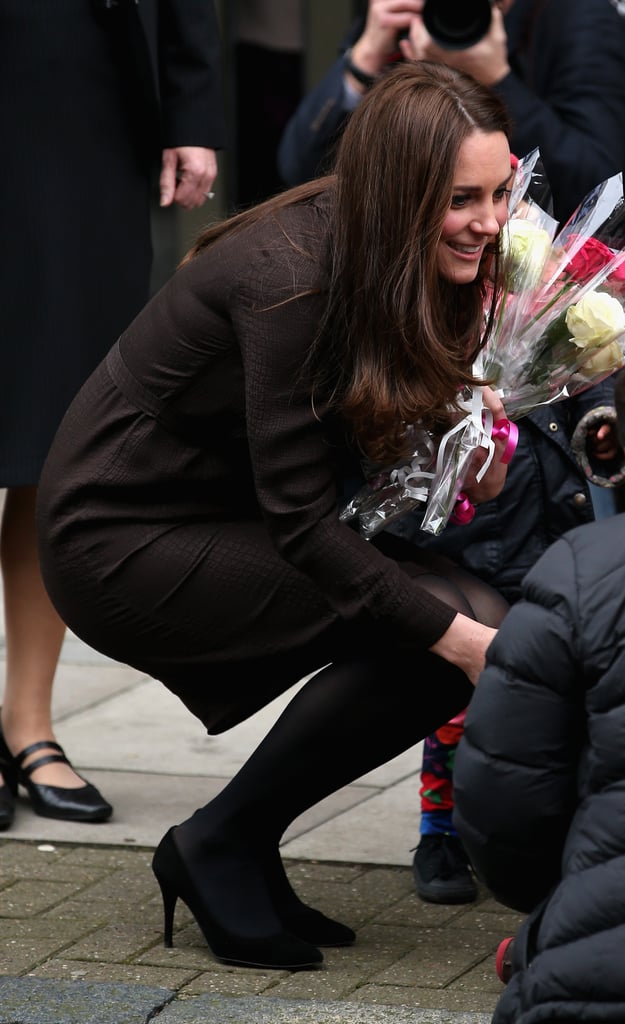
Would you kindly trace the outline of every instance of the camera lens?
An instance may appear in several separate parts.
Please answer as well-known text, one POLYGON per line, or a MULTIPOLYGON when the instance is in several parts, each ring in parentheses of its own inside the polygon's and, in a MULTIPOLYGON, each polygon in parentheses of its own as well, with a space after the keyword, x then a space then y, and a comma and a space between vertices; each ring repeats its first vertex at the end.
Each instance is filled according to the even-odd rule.
POLYGON ((491 20, 491 0, 426 0, 422 14, 425 26, 435 43, 445 49, 465 49, 474 45, 488 32, 491 20))

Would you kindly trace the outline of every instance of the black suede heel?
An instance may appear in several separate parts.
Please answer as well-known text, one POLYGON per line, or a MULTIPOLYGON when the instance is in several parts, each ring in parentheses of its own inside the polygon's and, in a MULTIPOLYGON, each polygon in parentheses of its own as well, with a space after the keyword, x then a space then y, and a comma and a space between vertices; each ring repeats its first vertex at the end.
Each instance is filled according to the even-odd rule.
POLYGON ((320 947, 342 947, 352 945, 356 939, 356 933, 347 926, 326 916, 320 911, 302 904, 301 909, 285 912, 280 912, 279 916, 286 929, 299 938, 320 947))
POLYGON ((299 897, 291 885, 279 852, 276 850, 273 856, 268 855, 263 858, 263 867, 270 893, 280 920, 285 929, 299 938, 319 947, 343 947, 353 944, 357 936, 352 929, 304 903, 299 897))
POLYGON ((173 827, 164 836, 154 854, 152 868, 161 889, 164 909, 164 943, 167 948, 173 946, 173 926, 175 906, 178 898, 182 899, 193 915, 213 955, 219 961, 240 966, 294 970, 316 968, 323 960, 323 955, 316 947, 285 931, 262 937, 244 937, 228 931, 216 922, 204 902, 202 893, 197 889, 188 872, 181 854, 176 844, 173 827))

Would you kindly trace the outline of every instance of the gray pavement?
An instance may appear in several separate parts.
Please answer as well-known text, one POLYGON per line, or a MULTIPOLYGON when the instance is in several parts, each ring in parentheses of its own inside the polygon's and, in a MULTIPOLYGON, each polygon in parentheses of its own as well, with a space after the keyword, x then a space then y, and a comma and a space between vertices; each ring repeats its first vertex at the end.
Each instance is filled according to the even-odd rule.
MULTIPOLYGON (((352 948, 325 950, 322 968, 306 972, 266 971, 229 967, 214 961, 188 909, 178 902, 174 949, 163 948, 161 897, 150 867, 152 851, 169 825, 183 819, 225 784, 278 714, 289 695, 222 737, 206 737, 201 726, 161 684, 100 656, 69 634, 65 642, 54 693, 55 729, 77 769, 99 786, 116 809, 110 822, 94 825, 59 822, 35 816, 22 791, 14 826, 0 836, 0 1024, 142 1024, 158 1016, 159 1024, 405 1024, 487 1024, 502 988, 494 972, 494 952, 501 938, 512 933, 521 919, 481 891, 477 903, 453 907, 425 904, 416 897, 410 864, 418 835, 419 746, 344 789, 293 822, 282 849, 289 875, 302 898, 356 929, 359 938, 352 948)), ((0 687, 5 670, 0 646, 0 687)))

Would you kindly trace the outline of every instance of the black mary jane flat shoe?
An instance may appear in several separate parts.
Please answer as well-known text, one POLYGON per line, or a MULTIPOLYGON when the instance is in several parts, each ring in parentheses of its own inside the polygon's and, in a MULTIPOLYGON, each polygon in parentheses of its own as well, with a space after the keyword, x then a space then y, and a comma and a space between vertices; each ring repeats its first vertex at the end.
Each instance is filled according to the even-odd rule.
POLYGON ((4 783, 0 788, 0 832, 8 829, 14 820, 15 810, 15 797, 8 784, 4 783))
MULTIPOLYGON (((33 810, 40 816, 62 820, 81 822, 99 822, 107 820, 114 810, 95 787, 84 779, 85 785, 77 788, 60 787, 36 783, 30 777, 36 769, 53 762, 63 762, 73 768, 60 745, 53 741, 47 740, 33 743, 16 755, 12 756, 0 729, 0 770, 5 781, 5 786, 14 797, 17 793, 18 783, 27 790, 33 810), (56 751, 35 760, 24 768, 23 763, 32 754, 45 749, 56 751)), ((0 828, 2 819, 0 815, 0 828)))

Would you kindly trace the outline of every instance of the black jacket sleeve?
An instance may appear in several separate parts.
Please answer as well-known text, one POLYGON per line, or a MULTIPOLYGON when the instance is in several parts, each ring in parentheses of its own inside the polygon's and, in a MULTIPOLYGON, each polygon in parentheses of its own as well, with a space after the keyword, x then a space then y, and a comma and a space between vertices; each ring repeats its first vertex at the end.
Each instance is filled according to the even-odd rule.
POLYGON ((218 150, 225 145, 225 131, 220 32, 213 0, 143 0, 136 8, 140 31, 137 35, 138 60, 143 57, 159 113, 159 149, 183 146, 200 146, 218 150))

